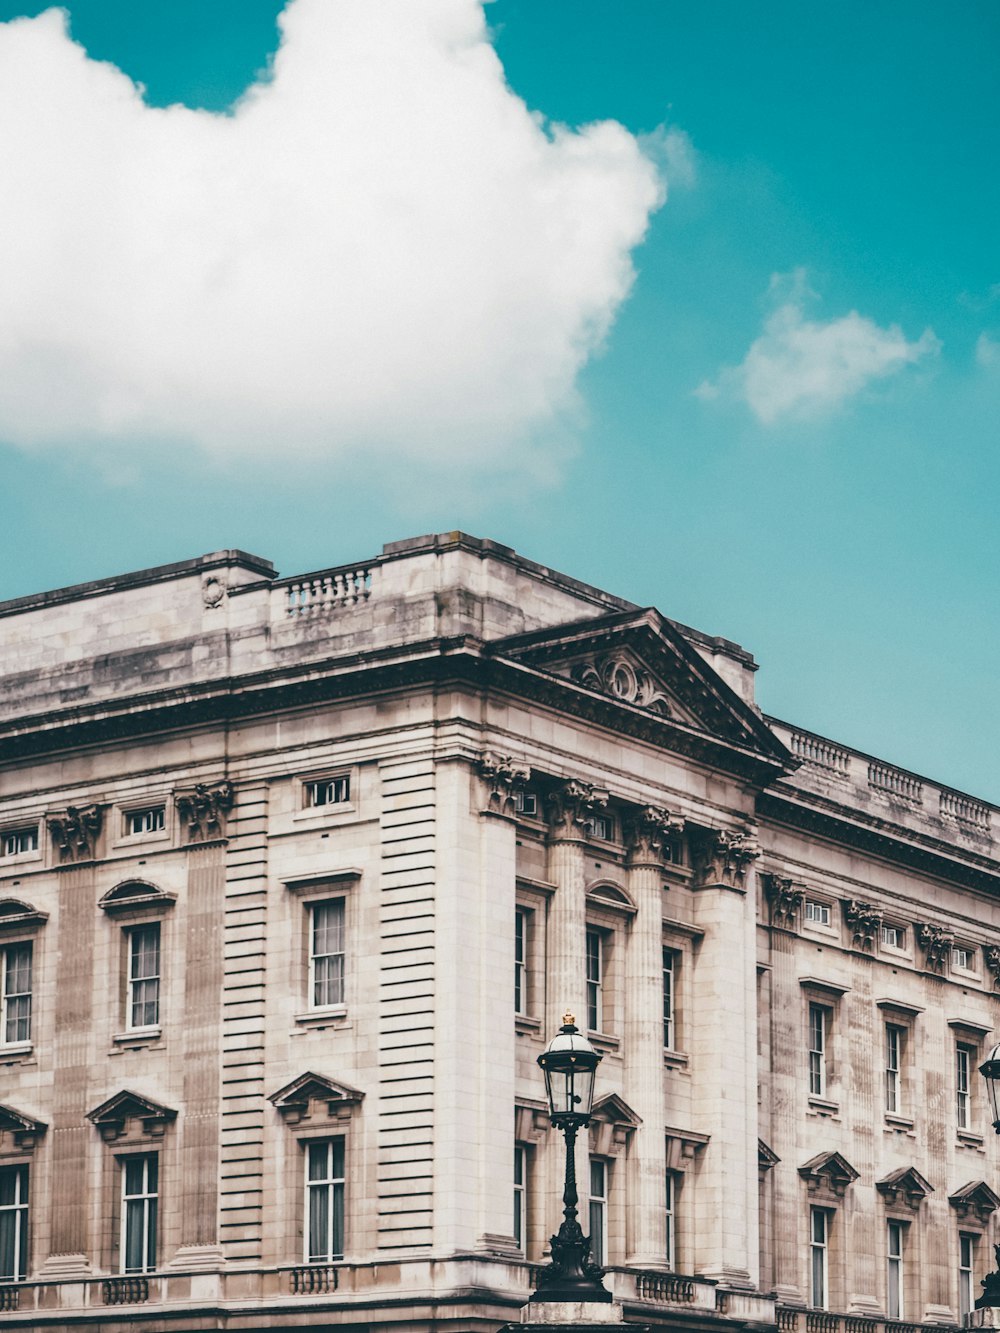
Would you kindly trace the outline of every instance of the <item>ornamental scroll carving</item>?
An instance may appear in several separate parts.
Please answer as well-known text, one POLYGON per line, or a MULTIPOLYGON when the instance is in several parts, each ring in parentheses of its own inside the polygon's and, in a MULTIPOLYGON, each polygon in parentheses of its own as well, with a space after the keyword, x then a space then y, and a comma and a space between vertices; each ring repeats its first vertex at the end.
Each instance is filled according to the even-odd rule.
POLYGON ((1000 946, 992 945, 988 945, 983 952, 986 966, 993 978, 994 986, 994 990, 1000 990, 1000 946))
POLYGON ((954 941, 953 933, 940 926, 928 923, 919 925, 917 934, 919 942, 925 953, 925 965, 927 970, 938 974, 942 973, 954 941))
POLYGON ((516 817, 516 805, 517 793, 523 790, 531 775, 530 766, 516 762, 509 756, 486 753, 479 759, 478 770, 487 790, 487 803, 486 812, 505 815, 512 818, 516 817))
POLYGON ((843 902, 844 919, 852 933, 852 947, 868 953, 872 952, 882 924, 882 910, 874 906, 852 899, 843 902))
POLYGON ((719 830, 703 830, 701 836, 695 838, 693 844, 693 855, 695 875, 695 887, 722 886, 742 890, 747 869, 760 854, 756 841, 749 830, 735 832, 719 830))
POLYGON ((50 834, 63 862, 76 862, 94 859, 97 839, 101 832, 103 821, 103 807, 98 805, 83 807, 68 806, 65 813, 49 817, 47 821, 50 834))
POLYGON ((192 789, 176 794, 175 804, 181 818, 185 822, 188 832, 189 841, 204 841, 221 836, 222 822, 234 804, 235 794, 232 784, 227 780, 212 784, 197 783, 192 789))
POLYGON ((670 815, 663 809, 653 806, 647 806, 640 809, 623 824, 629 865, 655 865, 664 860, 664 849, 683 834, 683 821, 670 815))
POLYGON ((585 835, 593 818, 606 809, 610 793, 579 780, 569 779, 551 790, 546 803, 546 813, 549 826, 549 835, 552 839, 581 837, 585 835))
POLYGON ((649 673, 620 654, 610 654, 573 665, 570 678, 584 687, 607 695, 618 700, 638 706, 667 717, 673 716, 668 697, 649 673))
POLYGON ((802 903, 804 895, 803 889, 794 883, 792 879, 772 873, 765 877, 764 883, 765 893, 770 909, 771 925, 793 931, 797 925, 797 915, 802 903))

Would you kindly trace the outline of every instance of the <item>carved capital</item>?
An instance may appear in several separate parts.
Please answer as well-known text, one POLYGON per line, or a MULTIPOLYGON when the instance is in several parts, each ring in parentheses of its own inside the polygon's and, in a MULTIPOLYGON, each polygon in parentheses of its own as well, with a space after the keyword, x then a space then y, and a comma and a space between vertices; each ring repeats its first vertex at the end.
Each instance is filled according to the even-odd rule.
POLYGON ((842 902, 845 922, 851 930, 853 947, 867 953, 872 953, 882 924, 882 910, 874 906, 853 899, 842 902))
POLYGON ((95 859, 96 843, 101 831, 103 822, 103 807, 97 804, 81 808, 70 806, 62 813, 47 818, 48 829, 62 861, 69 863, 95 859))
POLYGON ((797 925, 797 915, 802 903, 804 895, 802 887, 794 883, 792 879, 772 873, 764 877, 765 894, 770 908, 771 925, 789 930, 795 930, 797 925))
POLYGON ((609 797, 608 791, 594 788, 591 784, 570 778, 550 791, 546 806, 546 814, 549 826, 549 836, 551 840, 568 839, 580 839, 585 837, 591 820, 606 808, 609 797))
POLYGON ((620 701, 636 705, 666 717, 672 716, 669 698, 649 672, 635 664, 625 655, 619 653, 598 656, 576 664, 571 671, 571 679, 586 688, 602 693, 620 701))
POLYGON ((176 807, 187 828, 189 842, 196 842, 221 837, 224 818, 232 808, 235 798, 234 788, 227 779, 213 784, 198 783, 192 788, 175 794, 176 807))
POLYGON ((624 833, 629 866, 658 865, 664 860, 664 846, 683 832, 683 821, 670 816, 664 809, 654 806, 644 806, 624 822, 624 833))
POLYGON ((925 955, 925 966, 928 971, 938 974, 942 973, 954 942, 953 932, 935 924, 927 923, 918 926, 917 936, 925 955))
POLYGON ((993 978, 994 990, 1000 989, 1000 946, 992 945, 987 945, 983 952, 986 967, 993 978))
POLYGON ((755 838, 749 830, 734 832, 710 829, 703 831, 693 842, 693 856, 695 875, 695 887, 720 886, 743 890, 747 869, 760 854, 755 838))
POLYGON ((530 779, 531 771, 527 765, 515 762, 510 756, 487 752, 478 761, 478 771, 486 787, 487 801, 485 812, 505 815, 513 819, 516 815, 516 797, 530 779))

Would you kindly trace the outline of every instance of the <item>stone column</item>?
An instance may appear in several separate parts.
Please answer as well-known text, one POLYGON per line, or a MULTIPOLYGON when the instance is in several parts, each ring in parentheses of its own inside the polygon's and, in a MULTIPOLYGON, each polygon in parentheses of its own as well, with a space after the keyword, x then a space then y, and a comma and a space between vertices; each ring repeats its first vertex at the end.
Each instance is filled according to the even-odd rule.
POLYGON ((624 1098, 641 1119, 632 1142, 627 1263, 647 1268, 666 1267, 665 1196, 665 1109, 663 1061, 662 895, 663 891, 662 860, 663 840, 671 825, 665 810, 646 806, 624 825, 628 857, 628 886, 638 908, 628 944, 624 1060, 624 1098))
POLYGON ((711 1136, 699 1171, 696 1249, 699 1273, 730 1287, 754 1287, 758 1282, 757 1047, 755 897, 747 892, 757 848, 749 833, 705 829, 693 836, 695 923, 704 933, 697 962, 698 1002, 693 1018, 693 1113, 696 1129, 711 1136))

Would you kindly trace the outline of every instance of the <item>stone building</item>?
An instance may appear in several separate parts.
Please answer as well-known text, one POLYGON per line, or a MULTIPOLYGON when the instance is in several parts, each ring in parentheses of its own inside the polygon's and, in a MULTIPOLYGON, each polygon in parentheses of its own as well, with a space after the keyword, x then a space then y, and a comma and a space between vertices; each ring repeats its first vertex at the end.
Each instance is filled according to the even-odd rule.
POLYGON ((283 579, 268 562, 234 550, 0 605, 0 1328, 192 1330, 294 1328, 495 1330, 526 1302, 560 1212, 563 1142, 549 1127, 537 1057, 570 1009, 602 1054, 594 1121, 577 1146, 586 1224, 628 1318, 659 1328, 777 1327, 784 1333, 868 1333, 960 1324, 990 1263, 1000 1179, 978 1067, 997 1020, 1000 869, 988 805, 757 711, 749 653, 524 559, 506 547, 454 533, 391 544, 369 562, 283 579))

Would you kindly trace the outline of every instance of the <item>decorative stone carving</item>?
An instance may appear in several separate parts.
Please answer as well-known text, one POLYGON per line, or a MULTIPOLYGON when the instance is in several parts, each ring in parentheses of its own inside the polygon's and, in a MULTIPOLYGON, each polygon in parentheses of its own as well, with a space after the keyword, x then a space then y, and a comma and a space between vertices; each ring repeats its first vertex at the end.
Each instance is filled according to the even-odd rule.
POLYGON ((968 1183, 950 1195, 948 1201, 955 1210, 959 1220, 964 1220, 972 1215, 981 1223, 985 1224, 993 1213, 1000 1205, 1000 1199, 985 1181, 980 1180, 968 1183))
POLYGON ((928 971, 941 974, 954 942, 953 932, 935 924, 927 923, 918 926, 918 940, 925 953, 925 966, 928 971))
POLYGON ((227 593, 226 582, 215 574, 205 574, 202 579, 202 591, 203 603, 206 609, 214 609, 222 603, 227 593))
POLYGON ((64 814, 50 816, 47 821, 50 834, 63 862, 76 862, 94 859, 96 843, 101 831, 103 822, 103 807, 97 804, 86 807, 69 806, 64 814))
POLYGON ((668 697, 649 673, 620 654, 609 654, 578 663, 571 669, 571 679, 584 687, 607 695, 620 701, 636 705, 666 717, 673 716, 668 697))
POLYGON ((486 812, 505 815, 512 818, 516 817, 516 797, 530 779, 531 771, 527 765, 516 762, 509 756, 487 752, 479 759, 478 769, 488 791, 486 812))
POLYGON ((609 798, 609 792, 595 788, 590 784, 573 778, 565 781, 551 791, 546 804, 546 810, 549 826, 549 834, 552 839, 581 837, 585 835, 590 820, 606 808, 609 798))
POLYGON ((759 1177, 762 1179, 764 1175, 780 1162, 780 1159, 770 1146, 760 1139, 758 1139, 758 1167, 759 1177))
POLYGON ((1000 989, 1000 946, 993 945, 989 945, 984 948, 983 953, 986 967, 992 976, 995 990, 1000 989))
POLYGON ((105 1142, 111 1143, 129 1133, 134 1136, 136 1131, 131 1128, 131 1122, 139 1122, 139 1136, 145 1138, 159 1138, 163 1136, 167 1126, 176 1119, 177 1111, 151 1099, 127 1090, 123 1090, 87 1114, 87 1118, 95 1124, 105 1142))
POLYGON ((819 1199, 842 1199, 848 1186, 858 1179, 859 1174, 840 1152, 828 1151, 819 1154, 809 1160, 798 1169, 800 1175, 807 1183, 809 1194, 819 1199))
POLYGON ((851 899, 843 902, 844 919, 852 932, 852 943, 853 947, 867 953, 872 953, 882 924, 882 910, 874 906, 851 899))
POLYGON ((311 1119, 342 1120, 349 1117, 353 1110, 364 1100, 364 1093, 348 1084, 308 1071, 270 1096, 269 1099, 286 1122, 293 1125, 311 1119))
POLYGON ((704 830, 693 842, 693 855, 695 875, 695 887, 718 885, 742 890, 747 869, 761 853, 750 830, 735 832, 719 830, 704 830))
POLYGON ((221 835, 222 821, 234 805, 235 793, 232 784, 227 780, 212 784, 197 783, 193 789, 175 794, 176 807, 188 830, 189 841, 194 842, 216 838, 221 835))
POLYGON ((667 811, 655 806, 646 806, 624 821, 624 835, 630 865, 659 864, 664 858, 664 846, 683 833, 683 821, 669 815, 667 811))
POLYGON ((916 1211, 923 1200, 934 1188, 914 1167, 902 1167, 893 1171, 876 1183, 876 1188, 889 1204, 905 1203, 911 1210, 916 1211))
POLYGON ((33 1152, 37 1142, 47 1129, 47 1124, 9 1106, 0 1105, 0 1134, 10 1134, 14 1145, 18 1150, 28 1153, 33 1152))
POLYGON ((771 925, 793 931, 797 925, 797 914, 801 906, 804 895, 803 889, 794 883, 792 879, 772 873, 765 877, 764 882, 765 893, 770 909, 771 925))

